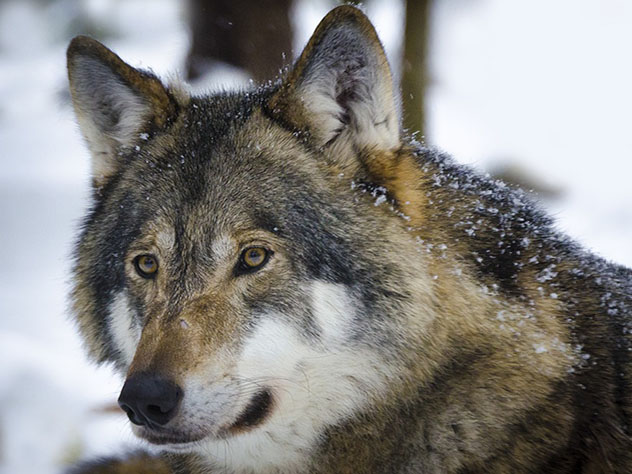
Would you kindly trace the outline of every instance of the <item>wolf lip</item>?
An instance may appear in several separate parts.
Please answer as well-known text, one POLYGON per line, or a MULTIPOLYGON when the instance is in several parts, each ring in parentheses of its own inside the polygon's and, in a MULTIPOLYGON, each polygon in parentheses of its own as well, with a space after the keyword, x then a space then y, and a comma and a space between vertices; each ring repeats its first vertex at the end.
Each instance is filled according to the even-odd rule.
POLYGON ((233 433, 237 433, 246 431, 262 423, 264 419, 268 416, 272 409, 273 403, 273 399, 269 390, 265 389, 255 394, 244 410, 239 416, 236 421, 232 424, 228 430, 233 433))
POLYGON ((160 434, 145 428, 141 432, 139 436, 152 444, 159 445, 184 445, 198 441, 204 437, 202 436, 189 436, 179 433, 173 433, 165 432, 160 434))

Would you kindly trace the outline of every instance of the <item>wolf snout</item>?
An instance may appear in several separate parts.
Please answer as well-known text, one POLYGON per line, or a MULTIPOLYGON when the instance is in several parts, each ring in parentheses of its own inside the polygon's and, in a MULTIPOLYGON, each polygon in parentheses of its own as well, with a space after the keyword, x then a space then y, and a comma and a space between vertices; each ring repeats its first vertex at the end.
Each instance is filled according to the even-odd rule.
POLYGON ((137 425, 166 425, 175 415, 183 395, 182 389, 174 382, 158 375, 146 373, 140 373, 132 376, 126 380, 118 400, 118 404, 127 414, 131 422, 137 425))

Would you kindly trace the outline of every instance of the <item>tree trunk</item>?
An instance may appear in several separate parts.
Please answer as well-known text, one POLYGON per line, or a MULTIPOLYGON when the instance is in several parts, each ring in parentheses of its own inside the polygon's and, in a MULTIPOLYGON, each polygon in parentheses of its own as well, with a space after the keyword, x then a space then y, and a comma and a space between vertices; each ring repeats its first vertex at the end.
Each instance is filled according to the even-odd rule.
POLYGON ((187 63, 187 79, 195 79, 212 67, 214 61, 220 61, 242 69, 251 75, 254 80, 261 81, 276 77, 280 69, 291 59, 292 34, 289 15, 292 0, 190 0, 190 24, 192 32, 192 44, 187 63), (283 53, 287 54, 287 61, 283 53))
POLYGON ((427 64, 428 39, 429 35, 429 19, 431 8, 431 0, 407 0, 406 5, 405 33, 404 44, 404 55, 402 63, 402 70, 401 83, 404 114, 404 127, 411 132, 419 131, 419 136, 424 137, 425 115, 425 95, 428 83, 427 64))

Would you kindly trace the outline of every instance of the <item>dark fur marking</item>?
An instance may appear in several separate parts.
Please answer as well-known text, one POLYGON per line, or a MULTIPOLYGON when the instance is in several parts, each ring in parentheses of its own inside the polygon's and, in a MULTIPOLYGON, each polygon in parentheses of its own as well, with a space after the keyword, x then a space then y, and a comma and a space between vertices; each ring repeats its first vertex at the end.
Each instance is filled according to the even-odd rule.
MULTIPOLYGON (((114 195, 113 187, 119 178, 107 183, 100 199, 96 201, 96 205, 86 218, 82 226, 83 231, 79 242, 83 241, 85 237, 91 233, 93 228, 102 226, 108 230, 92 242, 93 249, 92 254, 96 257, 87 270, 81 270, 93 293, 94 309, 94 317, 102 335, 107 357, 111 360, 116 360, 114 347, 107 326, 107 317, 113 295, 122 290, 125 284, 124 257, 129 245, 136 237, 139 231, 142 220, 134 203, 133 195, 129 192, 117 199, 114 195), (107 209, 111 207, 119 208, 114 220, 106 218, 107 209), (103 235, 114 236, 116 238, 104 238, 103 235)), ((81 250, 78 244, 74 253, 77 266, 81 250)))
POLYGON ((252 214, 252 218, 258 228, 265 230, 271 233, 276 235, 283 236, 283 231, 280 226, 279 219, 275 217, 273 213, 266 210, 262 210, 256 209, 252 214))
MULTIPOLYGON (((306 206, 301 202, 295 202, 288 210, 288 222, 294 222, 300 235, 300 240, 307 245, 306 250, 300 252, 301 260, 307 266, 307 271, 313 278, 331 282, 349 285, 353 283, 355 277, 348 259, 352 252, 343 239, 329 231, 330 223, 323 222, 323 216, 310 207, 306 206)), ((331 213, 330 218, 337 220, 336 213, 333 209, 328 209, 331 213)))
MULTIPOLYGON (((426 184, 429 188, 440 188, 437 193, 441 200, 432 202, 450 216, 454 213, 459 219, 451 219, 455 224, 455 231, 464 233, 461 240, 468 242, 470 250, 470 263, 482 276, 499 285, 499 289, 512 298, 525 296, 517 281, 522 268, 527 265, 528 253, 525 248, 525 239, 535 242, 546 242, 551 248, 539 249, 544 256, 548 253, 559 255, 559 250, 564 248, 565 240, 557 236, 552 229, 551 221, 524 192, 511 188, 503 183, 482 176, 472 169, 457 164, 449 157, 427 148, 416 147, 415 155, 420 166, 429 178, 426 184), (471 229, 472 235, 465 234, 467 229, 471 229), (465 199, 463 194, 468 195, 474 199, 465 199)), ((543 270, 546 266, 547 262, 541 262, 543 270)), ((529 263, 529 268, 533 269, 533 265, 529 263)))

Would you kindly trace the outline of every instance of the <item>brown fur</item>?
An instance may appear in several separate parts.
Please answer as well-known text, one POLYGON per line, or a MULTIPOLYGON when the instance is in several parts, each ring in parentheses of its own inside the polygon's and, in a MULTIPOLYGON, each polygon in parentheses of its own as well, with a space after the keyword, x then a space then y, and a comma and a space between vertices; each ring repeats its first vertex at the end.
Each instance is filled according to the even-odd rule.
MULTIPOLYGON (((223 131, 229 145, 211 149, 214 155, 246 165, 248 173, 226 172, 219 161, 217 174, 227 174, 217 188, 235 189, 236 195, 220 195, 227 203, 259 192, 267 170, 261 162, 286 179, 303 178, 317 209, 331 204, 352 221, 354 235, 339 235, 348 230, 332 229, 334 245, 345 238, 357 245, 337 256, 363 269, 348 286, 369 275, 380 283, 380 293, 371 295, 372 324, 361 326, 357 337, 382 357, 372 371, 385 379, 384 391, 364 384, 363 374, 349 374, 344 381, 365 388, 370 405, 326 428, 298 471, 313 473, 347 472, 456 473, 632 473, 632 362, 630 272, 589 255, 551 229, 550 222, 520 194, 459 167, 399 134, 394 117, 394 97, 389 67, 373 26, 358 10, 347 6, 335 9, 320 24, 294 69, 245 114, 242 124, 223 131), (323 44, 341 48, 329 36, 343 24, 354 30, 367 44, 367 67, 373 68, 374 87, 353 95, 353 81, 341 85, 329 106, 344 113, 318 116, 310 99, 318 57, 326 54, 323 44), (386 102, 368 122, 354 106, 360 101, 386 102), (253 145, 262 147, 264 153, 251 156, 253 145)), ((249 220, 246 212, 214 213, 210 202, 183 199, 180 209, 168 202, 161 219, 137 223, 138 234, 123 256, 126 290, 136 297, 144 315, 142 334, 129 368, 112 353, 114 344, 104 342, 105 324, 99 310, 93 258, 104 241, 88 231, 79 243, 73 299, 80 331, 97 360, 113 360, 129 374, 158 373, 180 383, 188 376, 228 377, 235 363, 231 357, 251 328, 246 300, 265 300, 267 294, 293 292, 294 301, 304 301, 303 280, 295 281, 297 258, 288 249, 285 236, 249 220), (259 242, 275 250, 275 261, 258 275, 255 285, 233 276, 232 263, 242 242, 259 242), (158 256, 162 272, 149 284, 136 274, 132 260, 143 252, 158 256), (224 246, 209 260, 190 257, 183 273, 173 254, 196 255, 217 242, 206 238, 211 231, 221 233, 224 246), (183 213, 187 218, 181 229, 176 224, 183 213)), ((200 166, 187 181, 175 182, 170 170, 179 165, 178 150, 197 139, 198 116, 191 109, 203 104, 163 86, 158 80, 135 71, 110 52, 87 39, 78 39, 69 48, 69 69, 75 54, 95 55, 151 104, 155 120, 139 124, 137 133, 149 129, 155 134, 139 154, 125 162, 111 161, 110 173, 98 182, 94 192, 113 207, 134 191, 141 201, 145 187, 161 198, 179 195, 205 181, 200 166)), ((192 455, 169 459, 173 472, 200 474, 222 469, 192 455)), ((111 470, 85 472, 133 472, 114 464, 111 470)), ((79 116, 82 112, 80 93, 73 93, 79 116)), ((324 238, 316 224, 309 238, 324 238)))
MULTIPOLYGON (((175 101, 169 95, 159 79, 129 66, 121 58, 99 43, 87 37, 79 37, 74 39, 69 46, 67 54, 70 59, 79 56, 90 56, 109 64, 116 73, 129 86, 150 101, 154 113, 151 119, 154 125, 158 127, 166 127, 169 117, 174 117, 177 107, 175 101)), ((69 72, 71 76, 74 69, 72 61, 69 61, 69 72)), ((71 89, 71 93, 75 94, 75 90, 71 89)))

